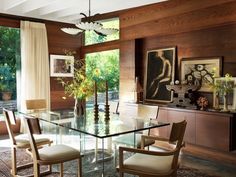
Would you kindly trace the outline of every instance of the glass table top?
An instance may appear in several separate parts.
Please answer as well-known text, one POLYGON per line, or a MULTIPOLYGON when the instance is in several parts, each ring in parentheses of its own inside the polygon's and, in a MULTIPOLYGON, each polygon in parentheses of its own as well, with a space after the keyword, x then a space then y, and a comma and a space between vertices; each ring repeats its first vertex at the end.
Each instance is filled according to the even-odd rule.
POLYGON ((94 120, 94 114, 92 109, 86 111, 86 116, 78 117, 74 116, 73 111, 67 114, 60 111, 54 111, 53 113, 48 111, 42 111, 34 113, 20 113, 26 116, 38 117, 41 121, 45 121, 57 125, 76 131, 96 137, 101 138, 105 138, 113 136, 145 130, 169 125, 168 123, 159 122, 155 119, 136 117, 127 117, 124 115, 110 114, 110 120, 105 122, 105 116, 104 112, 99 112, 99 120, 97 121, 94 120))

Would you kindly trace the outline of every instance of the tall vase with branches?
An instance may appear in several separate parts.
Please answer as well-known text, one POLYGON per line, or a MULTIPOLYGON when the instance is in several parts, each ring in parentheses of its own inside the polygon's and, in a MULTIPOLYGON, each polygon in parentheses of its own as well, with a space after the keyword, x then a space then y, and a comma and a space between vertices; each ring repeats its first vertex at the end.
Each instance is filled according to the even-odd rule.
POLYGON ((80 59, 75 61, 74 72, 74 77, 71 79, 57 78, 57 80, 61 83, 65 90, 65 93, 72 97, 74 97, 75 101, 74 112, 75 116, 79 116, 77 117, 83 116, 86 112, 86 97, 88 97, 92 95, 94 91, 94 87, 93 86, 94 82, 92 77, 86 76, 86 72, 85 61, 84 59, 80 59))

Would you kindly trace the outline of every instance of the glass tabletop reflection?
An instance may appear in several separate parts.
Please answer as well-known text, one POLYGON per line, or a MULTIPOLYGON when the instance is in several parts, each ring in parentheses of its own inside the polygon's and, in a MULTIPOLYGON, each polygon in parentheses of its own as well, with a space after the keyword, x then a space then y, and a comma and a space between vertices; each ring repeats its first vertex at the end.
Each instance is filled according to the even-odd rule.
POLYGON ((27 112, 27 113, 22 112, 23 115, 28 116, 36 117, 43 121, 45 121, 57 125, 76 131, 96 137, 101 138, 105 138, 119 135, 124 134, 136 132, 169 125, 169 123, 160 122, 156 119, 131 116, 120 115, 114 114, 110 114, 110 120, 105 122, 105 116, 104 112, 99 112, 99 120, 97 121, 94 120, 94 114, 92 109, 90 110, 86 110, 85 116, 78 117, 74 116, 73 111, 64 114, 63 111, 42 111, 31 113, 27 112))

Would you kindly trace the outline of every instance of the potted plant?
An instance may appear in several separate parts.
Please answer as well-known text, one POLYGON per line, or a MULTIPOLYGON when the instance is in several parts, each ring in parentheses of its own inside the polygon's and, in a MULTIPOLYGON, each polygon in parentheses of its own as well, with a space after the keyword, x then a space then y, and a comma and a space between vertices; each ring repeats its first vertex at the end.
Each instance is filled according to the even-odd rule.
POLYGON ((15 91, 16 87, 16 79, 14 71, 13 73, 9 65, 7 64, 5 64, 0 66, 0 91, 2 94, 2 100, 6 101, 7 100, 11 100, 13 92, 15 91))

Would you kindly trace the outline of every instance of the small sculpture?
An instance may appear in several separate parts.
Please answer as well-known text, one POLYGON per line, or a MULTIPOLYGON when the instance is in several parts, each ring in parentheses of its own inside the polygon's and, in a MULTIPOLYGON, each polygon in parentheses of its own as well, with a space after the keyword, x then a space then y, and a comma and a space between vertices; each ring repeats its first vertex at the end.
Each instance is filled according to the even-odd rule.
POLYGON ((195 91, 199 89, 201 87, 198 85, 190 85, 183 83, 185 84, 179 84, 179 80, 175 81, 176 86, 172 83, 171 85, 166 85, 167 90, 172 91, 177 94, 177 95, 178 96, 173 98, 173 102, 169 104, 170 106, 185 107, 189 107, 196 108, 196 106, 192 105, 191 102, 190 98, 185 97, 185 95, 189 93, 191 91, 195 91))

